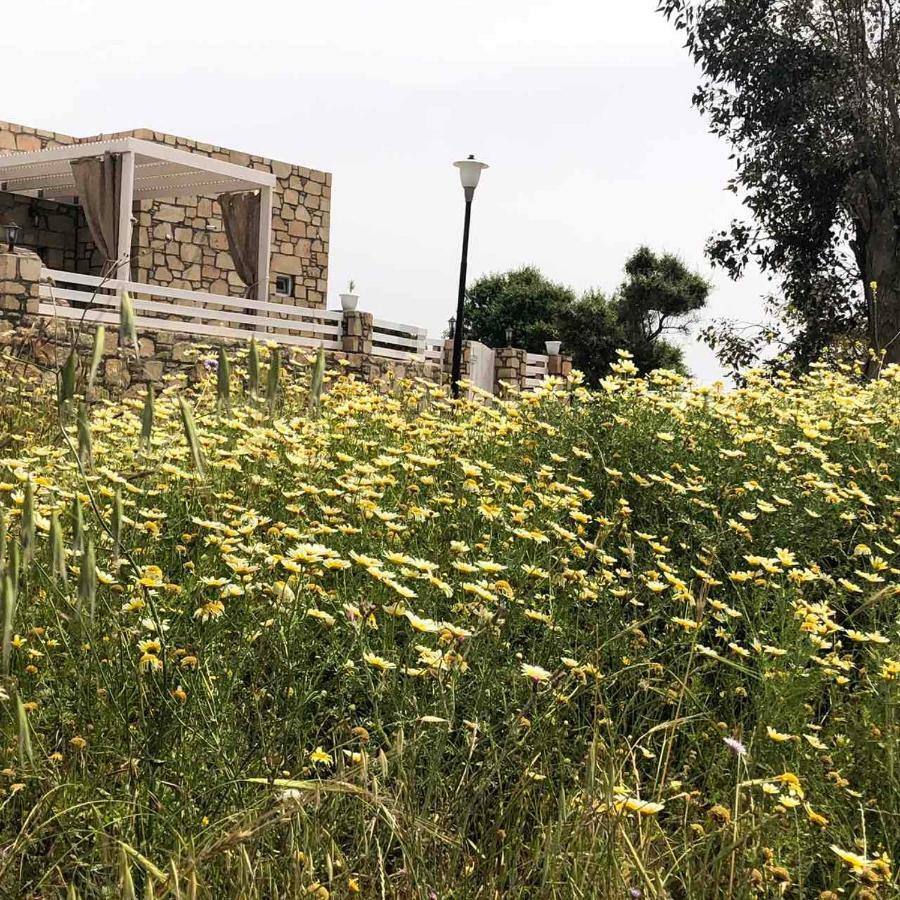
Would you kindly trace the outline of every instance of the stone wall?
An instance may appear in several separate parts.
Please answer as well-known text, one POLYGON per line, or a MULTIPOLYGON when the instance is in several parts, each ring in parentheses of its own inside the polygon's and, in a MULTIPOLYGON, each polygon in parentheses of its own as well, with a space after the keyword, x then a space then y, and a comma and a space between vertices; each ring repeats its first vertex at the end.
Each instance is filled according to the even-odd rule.
POLYGON ((79 218, 83 219, 78 208, 74 206, 49 200, 27 197, 0 191, 0 225, 12 221, 21 227, 18 243, 37 252, 47 267, 69 271, 87 271, 77 267, 79 218))
MULTIPOLYGON (((52 384, 73 346, 79 351, 83 372, 95 341, 96 327, 93 323, 38 314, 42 272, 40 257, 23 246, 11 253, 0 247, 0 366, 52 384)), ((206 361, 214 359, 220 345, 235 359, 246 352, 249 340, 220 340, 198 341, 195 333, 144 329, 138 331, 139 352, 119 345, 116 326, 107 326, 98 383, 98 396, 120 396, 141 392, 146 384, 161 384, 174 375, 195 380, 207 375, 206 361)), ((373 314, 365 311, 347 311, 342 315, 340 349, 326 351, 328 366, 359 375, 366 382, 376 383, 385 378, 417 377, 445 385, 449 384, 452 361, 452 341, 445 341, 441 361, 395 360, 379 355, 373 347, 373 314)), ((525 351, 509 347, 489 352, 495 367, 492 374, 513 392, 525 388, 525 351)), ((461 377, 468 380, 474 373, 473 362, 487 348, 474 342, 464 342, 461 377)), ((304 366, 313 349, 282 347, 281 353, 286 365, 296 361, 304 366)), ((571 368, 571 361, 565 356, 548 357, 548 373, 565 376, 571 368)))
MULTIPOLYGON (((77 138, 0 121, 0 153, 126 137, 139 138, 275 174, 277 182, 273 192, 272 254, 270 262, 270 298, 283 303, 321 308, 326 304, 330 221, 331 174, 145 129, 77 138), (291 297, 275 296, 276 275, 290 276, 294 283, 291 297)), ((246 288, 238 277, 228 249, 217 198, 194 196, 159 200, 136 201, 133 211, 138 223, 132 241, 132 276, 136 281, 242 297, 246 288)), ((77 236, 75 271, 98 275, 102 263, 81 216, 77 236)), ((25 245, 37 250, 39 246, 23 240, 25 245)))

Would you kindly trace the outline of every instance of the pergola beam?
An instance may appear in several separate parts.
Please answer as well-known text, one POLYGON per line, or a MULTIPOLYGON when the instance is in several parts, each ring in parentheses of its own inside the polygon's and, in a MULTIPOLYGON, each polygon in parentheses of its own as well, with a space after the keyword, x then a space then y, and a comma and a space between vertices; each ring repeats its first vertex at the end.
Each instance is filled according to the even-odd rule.
POLYGON ((256 287, 256 299, 265 301, 269 299, 269 285, 271 242, 271 228, 273 205, 273 192, 271 187, 262 187, 260 191, 259 225, 258 260, 258 279, 256 287))
POLYGON ((117 262, 117 279, 130 281, 131 267, 131 242, 134 195, 135 158, 134 152, 124 152, 121 157, 121 175, 119 207, 117 262))
POLYGON ((121 158, 121 185, 118 213, 118 235, 116 275, 119 280, 129 282, 133 207, 136 200, 223 194, 258 190, 260 194, 258 256, 258 280, 249 292, 259 300, 268 300, 269 293, 273 191, 278 181, 273 173, 237 165, 207 156, 136 138, 119 138, 102 141, 0 155, 0 189, 32 196, 40 195, 50 199, 69 199, 78 195, 70 165, 73 160, 96 157, 108 153, 121 158))
POLYGON ((176 194, 170 179, 176 176, 203 184, 206 189, 197 193, 221 193, 252 190, 275 186, 276 178, 272 173, 238 165, 165 145, 133 138, 125 138, 106 141, 71 145, 43 150, 0 154, 0 184, 5 184, 5 190, 24 193, 43 189, 46 196, 66 196, 73 183, 69 165, 72 160, 97 156, 107 152, 114 154, 133 153, 136 163, 136 184, 144 197, 160 198, 188 195, 187 191, 176 194))

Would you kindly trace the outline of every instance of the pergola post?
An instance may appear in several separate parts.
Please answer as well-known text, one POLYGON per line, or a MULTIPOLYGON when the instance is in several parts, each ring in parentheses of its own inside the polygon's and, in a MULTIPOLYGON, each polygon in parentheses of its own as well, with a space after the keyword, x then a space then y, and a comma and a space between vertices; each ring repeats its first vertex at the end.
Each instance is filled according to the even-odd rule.
POLYGON ((269 285, 271 242, 273 204, 273 191, 271 187, 260 187, 259 219, 258 268, 258 277, 256 289, 256 298, 261 301, 269 301, 269 285))
POLYGON ((130 263, 134 193, 135 159, 135 152, 126 152, 121 154, 121 173, 119 207, 117 259, 117 267, 116 276, 118 280, 131 281, 131 267, 130 263))

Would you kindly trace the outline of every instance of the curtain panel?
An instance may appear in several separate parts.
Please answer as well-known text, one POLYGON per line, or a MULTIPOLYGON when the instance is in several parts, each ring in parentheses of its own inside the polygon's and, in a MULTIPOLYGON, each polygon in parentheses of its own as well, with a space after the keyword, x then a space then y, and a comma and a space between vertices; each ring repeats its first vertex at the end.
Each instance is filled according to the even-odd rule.
POLYGON ((71 168, 81 204, 92 239, 104 260, 107 268, 118 259, 119 215, 122 163, 121 156, 107 153, 100 157, 72 160, 71 168))
POLYGON ((218 199, 221 208, 227 241, 237 274, 246 286, 244 297, 250 297, 259 279, 258 255, 259 251, 260 192, 242 192, 220 195, 218 199))

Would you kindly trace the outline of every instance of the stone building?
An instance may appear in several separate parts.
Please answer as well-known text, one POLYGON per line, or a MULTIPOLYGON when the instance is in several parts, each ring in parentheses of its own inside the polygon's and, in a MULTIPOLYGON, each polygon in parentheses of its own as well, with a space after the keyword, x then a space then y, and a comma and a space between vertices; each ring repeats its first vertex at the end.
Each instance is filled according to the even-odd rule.
MULTIPOLYGON (((98 144, 127 136, 273 175, 275 180, 271 195, 271 250, 266 290, 252 291, 256 297, 293 305, 324 309, 327 291, 331 174, 146 129, 80 138, 0 121, 0 165, 5 155, 75 145, 98 144)), ((128 280, 174 288, 241 297, 249 290, 241 279, 229 245, 219 195, 199 192, 156 199, 142 199, 135 193, 128 280)), ((78 196, 48 198, 46 188, 26 193, 0 180, 0 225, 13 221, 20 226, 19 244, 36 252, 48 268, 87 275, 99 275, 105 261, 94 241, 78 196)))

